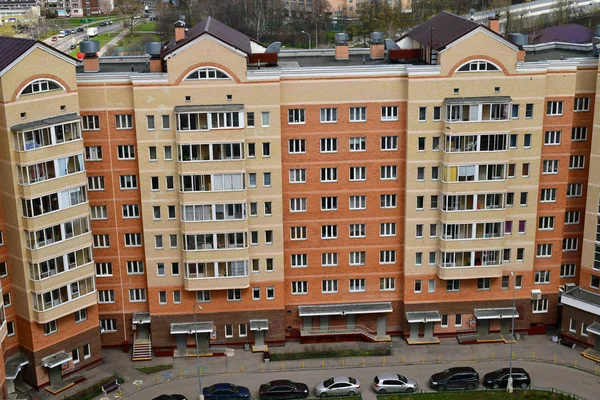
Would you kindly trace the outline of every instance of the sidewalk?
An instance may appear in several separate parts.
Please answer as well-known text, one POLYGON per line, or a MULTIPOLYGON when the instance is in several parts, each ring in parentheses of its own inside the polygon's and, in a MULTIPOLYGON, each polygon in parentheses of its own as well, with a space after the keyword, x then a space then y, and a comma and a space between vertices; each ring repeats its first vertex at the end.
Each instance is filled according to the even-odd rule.
POLYGON ((110 48, 112 46, 116 45, 116 44, 119 40, 125 36, 126 36, 129 31, 128 29, 124 29, 116 36, 112 39, 105 45, 101 48, 98 54, 101 58, 101 56, 105 56, 106 49, 110 48))
MULTIPOLYGON (((391 343, 345 342, 341 343, 303 344, 288 342, 284 346, 270 348, 271 354, 319 349, 350 348, 368 349, 391 345, 394 355, 385 357, 361 357, 300 360, 264 363, 262 354, 236 349, 233 357, 202 357, 200 361, 203 375, 253 373, 264 371, 283 371, 307 369, 362 367, 392 365, 472 363, 494 360, 510 360, 510 345, 502 343, 494 343, 470 345, 458 345, 456 338, 441 339, 441 344, 435 345, 409 346, 404 339, 395 337, 391 343)), ((104 349, 103 354, 104 360, 99 366, 83 373, 87 380, 61 393, 58 398, 72 395, 102 379, 112 375, 116 371, 126 379, 122 387, 125 396, 139 390, 132 382, 140 379, 142 388, 185 377, 196 376, 196 357, 185 358, 155 357, 152 361, 132 363, 130 354, 117 349, 104 349), (145 375, 136 368, 172 363, 173 369, 152 375, 145 375)), ((513 345, 515 361, 536 361, 550 363, 562 364, 566 368, 576 368, 587 373, 598 374, 597 364, 581 356, 582 347, 574 349, 552 342, 550 334, 537 336, 521 336, 521 340, 513 345)), ((44 391, 37 398, 42 399, 57 398, 44 391)))

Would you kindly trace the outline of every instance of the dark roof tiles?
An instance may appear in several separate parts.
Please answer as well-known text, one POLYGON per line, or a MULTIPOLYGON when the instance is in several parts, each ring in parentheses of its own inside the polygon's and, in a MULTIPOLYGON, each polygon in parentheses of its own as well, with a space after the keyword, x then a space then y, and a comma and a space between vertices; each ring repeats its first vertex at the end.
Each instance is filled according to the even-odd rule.
POLYGON ((478 23, 472 21, 445 11, 443 11, 413 29, 405 35, 425 45, 433 42, 433 48, 437 51, 441 50, 451 43, 464 35, 480 26, 478 23))
POLYGON ((0 58, 0 72, 2 71, 17 59, 24 53, 29 49, 35 45, 38 41, 31 39, 17 38, 0 36, 0 54, 2 55, 0 58))

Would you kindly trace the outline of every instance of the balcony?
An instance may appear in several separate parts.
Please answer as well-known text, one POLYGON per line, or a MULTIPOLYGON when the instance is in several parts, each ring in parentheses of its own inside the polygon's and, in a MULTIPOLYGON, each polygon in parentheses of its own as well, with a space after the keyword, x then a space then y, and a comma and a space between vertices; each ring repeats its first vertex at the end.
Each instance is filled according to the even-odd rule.
POLYGON ((79 297, 53 307, 44 311, 33 310, 34 319, 37 323, 42 324, 52 321, 73 313, 84 308, 91 307, 97 303, 97 299, 96 290, 91 291, 79 297))
POLYGON ((30 280, 31 290, 35 292, 46 292, 60 286, 63 286, 76 281, 82 276, 87 276, 95 274, 95 267, 93 262, 90 262, 85 265, 68 270, 64 272, 55 274, 40 280, 30 280))
MULTIPOLYGON (((502 250, 460 250, 456 251, 440 251, 440 262, 438 265, 438 276, 442 279, 469 279, 489 277, 500 277, 502 274, 503 254, 502 250)), ((469 242, 465 242, 466 245, 473 245, 469 242)))
POLYGON ((477 132, 478 129, 477 124, 471 124, 474 122, 497 123, 501 124, 502 130, 508 129, 510 118, 510 110, 511 98, 507 96, 490 96, 486 97, 450 98, 444 99, 445 109, 444 122, 452 124, 452 129, 456 131, 465 132, 477 132))
POLYGON ((241 260, 239 261, 224 261, 202 262, 191 262, 185 263, 184 272, 184 283, 185 289, 189 291, 208 290, 241 289, 248 288, 250 285, 248 266, 248 260, 241 260))
POLYGON ((489 278, 502 277, 502 265, 480 266, 456 267, 449 263, 438 265, 438 277, 443 280, 466 279, 489 278))
POLYGON ((473 240, 478 239, 486 240, 489 239, 499 239, 504 237, 504 221, 498 221, 500 222, 464 223, 442 223, 442 232, 440 236, 441 240, 446 241, 473 240))
POLYGON ((202 278, 193 279, 189 278, 184 278, 184 286, 185 290, 189 291, 212 290, 241 289, 247 289, 250 285, 250 280, 249 275, 245 276, 224 277, 202 278))

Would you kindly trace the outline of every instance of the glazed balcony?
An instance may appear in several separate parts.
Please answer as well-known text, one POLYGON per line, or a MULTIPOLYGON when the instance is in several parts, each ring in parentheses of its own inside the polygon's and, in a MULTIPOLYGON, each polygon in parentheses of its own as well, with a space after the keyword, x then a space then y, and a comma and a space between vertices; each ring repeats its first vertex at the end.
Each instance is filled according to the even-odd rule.
POLYGON ((247 259, 239 261, 200 262, 196 263, 190 262, 185 264, 184 273, 184 286, 187 291, 209 290, 242 289, 250 287, 250 282, 247 259))

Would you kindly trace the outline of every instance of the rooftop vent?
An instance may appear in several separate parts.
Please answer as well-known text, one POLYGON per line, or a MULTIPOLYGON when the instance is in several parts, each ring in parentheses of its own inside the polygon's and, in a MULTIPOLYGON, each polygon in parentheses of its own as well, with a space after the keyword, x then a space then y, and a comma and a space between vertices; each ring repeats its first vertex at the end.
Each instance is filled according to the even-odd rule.
POLYGON ((100 49, 99 42, 100 41, 88 41, 90 40, 81 42, 80 47, 81 52, 85 54, 86 57, 96 57, 100 49))
POLYGON ((596 37, 600 37, 600 25, 598 25, 596 26, 595 35, 596 37))
POLYGON ((391 39, 385 39, 385 46, 386 50, 400 50, 400 48, 397 44, 396 42, 391 39))
POLYGON ((473 9, 470 9, 470 19, 472 22, 475 18, 475 9, 471 8, 473 9))
POLYGON ((600 37, 593 37, 592 39, 594 54, 595 57, 598 57, 600 54, 600 37))
POLYGON ((279 53, 281 48, 281 42, 273 42, 273 43, 269 45, 265 51, 265 53, 279 53))
POLYGON ((508 36, 508 40, 519 46, 527 45, 528 43, 528 35, 523 34, 519 33, 509 33, 508 36))
POLYGON ((336 33, 335 35, 335 39, 336 45, 346 45, 348 40, 348 34, 344 32, 340 33, 336 33))
POLYGON ((146 54, 150 55, 151 58, 155 58, 160 57, 161 47, 161 43, 159 42, 148 42, 145 47, 146 51, 146 54))
POLYGON ((384 33, 382 32, 372 32, 371 35, 371 43, 374 44, 383 44, 384 42, 384 33))

